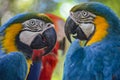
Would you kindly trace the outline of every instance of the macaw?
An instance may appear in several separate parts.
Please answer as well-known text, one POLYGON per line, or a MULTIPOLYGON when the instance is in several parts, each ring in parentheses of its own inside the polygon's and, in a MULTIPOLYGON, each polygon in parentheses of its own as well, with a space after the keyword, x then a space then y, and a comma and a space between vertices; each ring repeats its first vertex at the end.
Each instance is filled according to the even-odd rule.
POLYGON ((47 13, 46 15, 51 18, 51 19, 53 22, 55 26, 55 28, 57 35, 57 41, 55 46, 51 52, 49 52, 51 53, 47 55, 42 57, 42 64, 41 73, 39 79, 40 80, 51 80, 52 79, 52 75, 56 66, 58 62, 58 50, 61 49, 62 49, 64 55, 65 45, 63 44, 60 44, 63 42, 64 44, 64 37, 65 37, 64 28, 65 21, 60 17, 53 14, 49 14, 47 13))
POLYGON ((32 58, 33 62, 33 65, 32 63, 31 67, 27 80, 51 80, 53 72, 58 62, 58 49, 59 45, 57 41, 56 44, 54 48, 50 53, 45 56, 40 57, 40 54, 44 52, 44 50, 34 50, 34 53, 32 58))
POLYGON ((15 16, 9 20, 4 24, 0 27, 0 38, 1 36, 0 45, 0 80, 25 80, 29 71, 30 67, 30 66, 32 63, 32 62, 31 58, 33 53, 33 49, 39 49, 44 48, 45 51, 41 56, 45 55, 51 51, 54 46, 56 42, 56 33, 54 28, 54 25, 50 18, 43 14, 33 13, 22 13, 15 16))
POLYGON ((65 21, 61 18, 60 17, 53 14, 50 14, 46 13, 46 14, 53 22, 55 26, 55 28, 57 35, 57 39, 56 44, 52 51, 50 52, 51 53, 45 56, 40 57, 42 56, 38 56, 45 51, 43 50, 33 50, 34 53, 32 59, 33 57, 33 66, 32 64, 31 69, 27 80, 51 80, 53 72, 58 62, 58 49, 62 49, 62 50, 64 54, 64 50, 65 48, 63 44, 65 41, 64 36, 65 38, 64 27, 65 21), (62 42, 62 46, 61 44, 62 42))
POLYGON ((82 3, 75 6, 70 10, 70 14, 66 21, 65 26, 65 33, 69 41, 72 42, 68 51, 65 59, 64 66, 63 80, 120 80, 120 23, 119 19, 116 15, 110 8, 106 6, 101 3, 95 2, 85 2, 87 3, 82 3), (71 37, 72 35, 73 39, 71 39, 71 37), (73 40, 74 38, 74 42, 73 40), (84 45, 83 43, 84 41, 84 45))

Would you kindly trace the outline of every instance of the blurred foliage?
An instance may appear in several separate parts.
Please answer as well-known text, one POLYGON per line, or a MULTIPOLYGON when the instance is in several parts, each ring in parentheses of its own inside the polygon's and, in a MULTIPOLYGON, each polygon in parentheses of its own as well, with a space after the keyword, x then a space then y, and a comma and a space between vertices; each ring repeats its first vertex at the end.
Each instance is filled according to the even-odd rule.
POLYGON ((62 75, 63 72, 64 62, 64 60, 65 56, 61 55, 62 53, 59 49, 58 59, 59 61, 56 67, 52 76, 52 79, 50 80, 62 80, 63 73, 62 75))
POLYGON ((12 13, 12 16, 19 13, 26 12, 33 12, 48 13, 52 13, 62 17, 65 18, 69 15, 69 9, 73 8, 71 7, 81 2, 95 1, 100 2, 107 5, 108 6, 115 11, 115 12, 119 17, 120 15, 120 11, 119 6, 120 0, 0 0, 0 20, 1 18, 1 17, 5 15, 6 12, 9 12, 10 16, 12 13))
POLYGON ((58 7, 58 5, 59 3, 52 0, 40 0, 40 3, 37 4, 39 5, 35 8, 40 12, 47 13, 45 12, 49 13, 48 12, 50 13, 57 9, 58 7), (48 6, 48 4, 49 4, 49 5, 48 6))

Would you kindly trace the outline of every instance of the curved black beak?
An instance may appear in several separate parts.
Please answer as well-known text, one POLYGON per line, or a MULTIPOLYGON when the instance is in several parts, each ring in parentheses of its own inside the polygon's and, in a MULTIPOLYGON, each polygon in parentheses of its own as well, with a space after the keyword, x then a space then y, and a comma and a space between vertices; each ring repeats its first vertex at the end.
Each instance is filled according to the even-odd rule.
POLYGON ((82 29, 79 27, 79 25, 76 24, 70 17, 67 18, 64 29, 65 28, 65 33, 69 41, 69 42, 73 42, 71 41, 71 34, 75 35, 75 36, 73 36, 73 38, 80 39, 80 40, 87 40, 87 38, 84 32, 82 31, 82 29), (76 34, 76 35, 75 34, 76 34))
POLYGON ((52 28, 54 27, 50 28, 46 30, 42 33, 42 36, 41 34, 37 35, 35 39, 33 41, 30 46, 31 46, 31 48, 35 49, 39 49, 44 48, 45 49, 45 53, 41 54, 44 55, 46 55, 48 53, 54 48, 57 38, 56 33, 54 28, 52 28))

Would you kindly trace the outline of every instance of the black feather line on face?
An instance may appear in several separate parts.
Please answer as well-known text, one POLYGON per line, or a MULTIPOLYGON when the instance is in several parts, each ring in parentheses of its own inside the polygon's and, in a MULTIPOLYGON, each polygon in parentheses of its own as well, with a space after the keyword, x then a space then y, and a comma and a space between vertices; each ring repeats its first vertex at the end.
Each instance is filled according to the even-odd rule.
POLYGON ((26 59, 30 59, 32 57, 33 51, 29 46, 21 42, 19 38, 19 35, 17 35, 16 40, 16 45, 19 51, 22 51, 26 58, 26 59))
POLYGON ((90 39, 91 39, 95 32, 96 28, 95 26, 94 29, 93 33, 89 36, 87 42, 86 40, 85 47, 86 45, 90 39))

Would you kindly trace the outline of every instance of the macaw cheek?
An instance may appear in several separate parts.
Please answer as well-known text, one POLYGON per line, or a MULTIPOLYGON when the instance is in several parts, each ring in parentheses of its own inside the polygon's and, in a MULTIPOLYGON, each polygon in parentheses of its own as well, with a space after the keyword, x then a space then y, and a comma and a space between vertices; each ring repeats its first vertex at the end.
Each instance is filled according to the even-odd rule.
POLYGON ((94 33, 95 27, 93 23, 81 23, 79 26, 84 33, 86 37, 87 38, 88 38, 94 33))
POLYGON ((29 46, 30 48, 35 49, 39 49, 43 48, 47 46, 42 35, 41 36, 40 32, 36 32, 26 31, 22 31, 19 36, 20 41, 25 44, 29 46))
POLYGON ((26 31, 22 31, 19 36, 20 41, 25 44, 29 46, 30 46, 33 41, 35 38, 39 33, 40 32, 36 32, 26 31))
POLYGON ((29 46, 30 48, 35 49, 39 49, 44 48, 45 51, 46 52, 41 55, 45 55, 51 51, 54 47, 56 43, 57 38, 55 30, 52 26, 51 28, 46 29, 42 34, 39 32, 24 31, 21 32, 19 36, 20 41, 25 44, 29 46))

